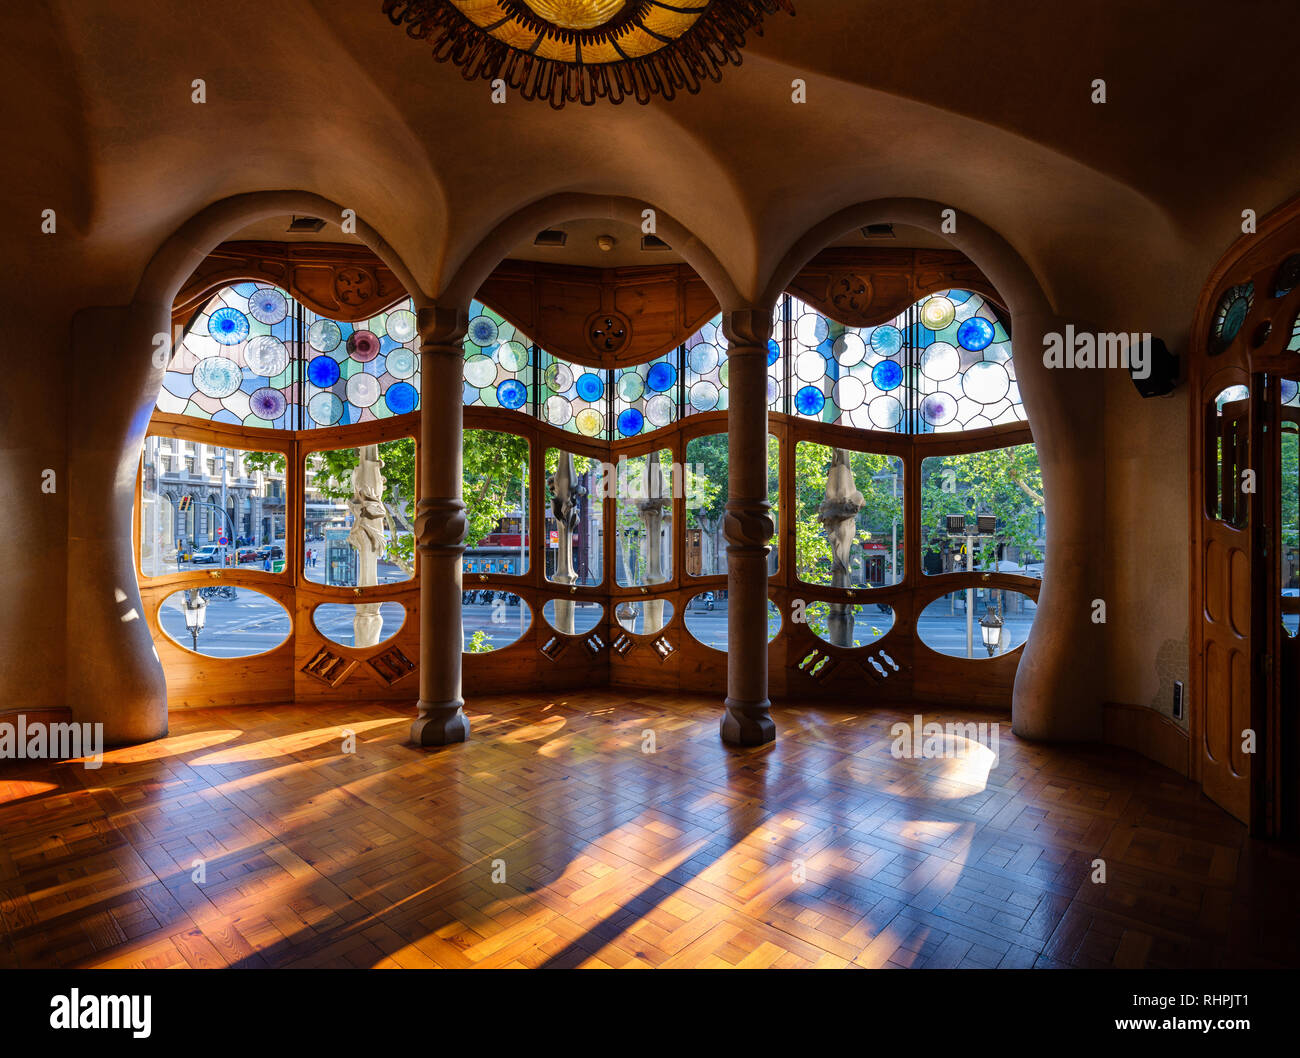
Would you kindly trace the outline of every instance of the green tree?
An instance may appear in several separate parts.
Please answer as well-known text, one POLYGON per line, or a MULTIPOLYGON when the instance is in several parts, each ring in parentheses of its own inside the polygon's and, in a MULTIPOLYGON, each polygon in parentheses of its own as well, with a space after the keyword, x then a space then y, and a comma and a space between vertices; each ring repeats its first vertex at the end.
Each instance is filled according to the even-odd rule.
MULTIPOLYGON (((1042 480, 1035 445, 1027 445, 925 459, 922 466, 922 532, 925 539, 923 555, 940 555, 951 548, 946 521, 947 515, 993 515, 997 521, 996 542, 1017 547, 1021 564, 1043 559, 1038 520, 1043 509, 1042 480)), ((991 569, 997 560, 997 547, 985 547, 977 557, 978 568, 991 569)))

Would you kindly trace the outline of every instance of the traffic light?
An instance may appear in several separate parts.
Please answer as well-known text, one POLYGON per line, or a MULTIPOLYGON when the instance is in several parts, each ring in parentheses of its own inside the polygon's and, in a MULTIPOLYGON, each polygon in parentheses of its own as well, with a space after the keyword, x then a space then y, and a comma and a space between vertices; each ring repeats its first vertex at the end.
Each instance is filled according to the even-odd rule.
POLYGON ((191 508, 193 500, 192 496, 187 495, 181 497, 179 501, 178 508, 181 511, 186 511, 191 508))

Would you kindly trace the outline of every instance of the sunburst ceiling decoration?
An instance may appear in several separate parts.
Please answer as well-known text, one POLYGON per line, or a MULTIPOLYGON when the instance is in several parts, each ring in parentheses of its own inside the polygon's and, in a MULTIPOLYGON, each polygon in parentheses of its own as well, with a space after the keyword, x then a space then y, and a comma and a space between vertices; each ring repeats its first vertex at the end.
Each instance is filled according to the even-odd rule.
POLYGON ((507 87, 528 99, 547 99, 557 110, 570 101, 589 105, 603 99, 617 104, 630 97, 643 104, 658 95, 670 100, 681 91, 696 94, 706 80, 718 82, 727 63, 739 66, 747 32, 761 33, 764 16, 783 10, 793 15, 792 0, 384 0, 384 13, 412 37, 432 42, 434 59, 459 66, 466 79, 502 79, 507 87))

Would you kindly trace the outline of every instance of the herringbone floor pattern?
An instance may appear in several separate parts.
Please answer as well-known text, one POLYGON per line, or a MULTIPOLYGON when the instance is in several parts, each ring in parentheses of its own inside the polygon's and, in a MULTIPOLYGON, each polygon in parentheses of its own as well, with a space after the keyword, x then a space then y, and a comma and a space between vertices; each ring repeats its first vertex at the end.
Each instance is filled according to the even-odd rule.
MULTIPOLYGON (((1049 747, 1017 741, 1002 728, 997 767, 982 749, 963 759, 894 759, 890 726, 914 710, 777 709, 778 743, 740 752, 717 739, 719 702, 603 689, 565 696, 475 700, 470 743, 429 752, 405 744, 410 712, 372 704, 188 711, 174 714, 168 739, 108 753, 101 769, 7 761, 0 772, 0 965, 105 967, 334 966, 357 967, 1125 967, 1295 964, 1300 863, 1289 849, 1257 843, 1187 782, 1131 753, 1098 747, 1049 747), (1107 864, 1105 885, 1090 880, 1098 857, 1107 864), (344 731, 355 732, 355 753, 344 753, 344 731)), ((993 714, 941 712, 926 721, 995 721, 993 714)))

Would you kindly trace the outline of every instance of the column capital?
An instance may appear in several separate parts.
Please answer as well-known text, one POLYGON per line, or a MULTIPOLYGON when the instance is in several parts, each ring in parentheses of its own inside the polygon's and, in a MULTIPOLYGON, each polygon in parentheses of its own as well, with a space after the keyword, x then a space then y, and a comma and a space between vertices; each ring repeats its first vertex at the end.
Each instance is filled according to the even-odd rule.
MULTIPOLYGON (((761 347, 766 355, 766 348, 772 332, 772 314, 770 310, 754 309, 743 309, 725 313, 723 317, 723 333, 734 348, 736 346, 761 347)), ((729 350, 729 356, 737 355, 729 350)))
POLYGON ((462 342, 469 326, 468 308, 430 305, 418 309, 417 324, 420 335, 422 353, 434 353, 454 349, 459 357, 462 342))

